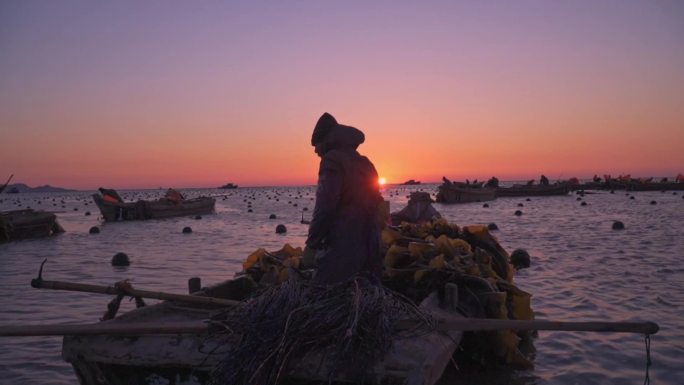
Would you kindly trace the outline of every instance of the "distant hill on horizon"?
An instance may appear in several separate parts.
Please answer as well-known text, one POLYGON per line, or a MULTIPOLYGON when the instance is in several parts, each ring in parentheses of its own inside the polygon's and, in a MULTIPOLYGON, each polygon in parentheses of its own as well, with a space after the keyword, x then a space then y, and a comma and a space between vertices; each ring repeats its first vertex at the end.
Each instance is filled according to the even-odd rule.
POLYGON ((79 190, 68 189, 46 185, 34 187, 31 187, 25 184, 21 183, 17 183, 13 184, 9 184, 4 191, 5 194, 15 191, 19 193, 32 192, 74 192, 79 190))

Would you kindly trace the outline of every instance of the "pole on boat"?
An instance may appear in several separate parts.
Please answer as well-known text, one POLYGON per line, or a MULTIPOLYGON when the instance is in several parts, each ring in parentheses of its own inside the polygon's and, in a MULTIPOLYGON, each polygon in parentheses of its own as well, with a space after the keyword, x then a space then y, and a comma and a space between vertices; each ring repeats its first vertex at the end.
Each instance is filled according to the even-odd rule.
MULTIPOLYGON (((127 323, 107 321, 94 324, 64 324, 42 325, 0 326, 0 337, 15 336, 51 336, 74 335, 142 335, 185 334, 201 334, 209 331, 210 321, 204 320, 196 321, 170 322, 131 322, 127 323)), ((487 331, 500 330, 541 330, 636 333, 648 335, 655 334, 659 329, 658 325, 652 322, 568 322, 537 320, 528 321, 512 320, 478 319, 465 319, 461 321, 438 321, 435 330, 487 331)), ((399 321, 398 328, 408 328, 415 325, 416 321, 399 321)))
POLYGON ((173 301, 203 305, 228 306, 234 306, 240 303, 240 301, 220 298, 192 295, 185 295, 134 289, 123 290, 114 286, 106 286, 56 281, 48 281, 42 279, 42 273, 43 267, 47 260, 46 258, 41 264, 38 277, 31 281, 31 286, 35 288, 85 292, 112 295, 124 295, 128 296, 173 301))
POLYGON ((13 174, 11 174, 9 178, 7 180, 4 185, 0 186, 0 194, 9 184, 9 183, 13 177, 13 174))

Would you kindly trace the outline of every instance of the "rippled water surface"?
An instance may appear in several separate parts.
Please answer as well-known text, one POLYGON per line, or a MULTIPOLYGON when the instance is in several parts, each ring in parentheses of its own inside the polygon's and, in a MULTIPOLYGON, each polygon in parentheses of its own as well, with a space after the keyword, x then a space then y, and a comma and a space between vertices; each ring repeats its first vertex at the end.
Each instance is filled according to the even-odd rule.
MULTIPOLYGON (((302 214, 309 219, 313 208, 314 187, 293 188, 241 188, 237 190, 187 190, 187 196, 210 195, 217 196, 217 212, 197 220, 187 217, 154 221, 103 224, 88 193, 0 195, 1 211, 28 207, 58 212, 58 218, 67 233, 51 238, 0 244, 0 325, 13 325, 68 322, 91 323, 100 319, 110 298, 102 295, 33 289, 29 281, 36 276, 41 261, 47 257, 44 279, 108 285, 130 278, 135 288, 186 293, 188 277, 201 277, 203 285, 210 285, 232 277, 245 257, 257 248, 280 249, 285 242, 302 247, 308 226, 300 224, 302 214), (117 251, 129 254, 133 263, 127 268, 112 267, 109 260, 117 251), (275 235, 275 225, 282 223, 288 227, 286 235, 275 235), (101 234, 90 235, 88 231, 91 226, 101 226, 101 234), (181 234, 184 226, 193 228, 192 234, 181 234), (279 219, 269 220, 269 214, 276 214, 279 219)), ((532 267, 517 274, 516 284, 533 295, 533 307, 538 319, 565 320, 652 320, 662 328, 651 340, 653 366, 650 371, 651 383, 678 385, 684 382, 684 201, 682 192, 635 192, 630 195, 619 191, 588 194, 582 200, 588 204, 582 207, 578 196, 517 198, 499 198, 486 208, 480 203, 461 205, 434 205, 450 221, 461 225, 496 223, 500 230, 492 232, 509 252, 522 247, 532 254, 532 267), (610 228, 614 220, 622 221, 626 228, 620 232, 610 228), (515 210, 522 210, 523 216, 514 216, 515 210)), ((491 373, 457 383, 490 384, 503 383, 536 384, 643 384, 646 361, 643 335, 541 331, 536 342, 535 370, 523 372, 491 373)), ((57 337, 0 338, 0 384, 77 384, 72 368, 61 359, 61 338, 57 337)), ((396 211, 405 205, 410 190, 437 191, 434 185, 388 187, 383 193, 396 211)), ((123 194, 127 199, 156 198, 162 191, 128 191, 123 194)), ((120 312, 134 309, 134 304, 124 300, 120 312)))

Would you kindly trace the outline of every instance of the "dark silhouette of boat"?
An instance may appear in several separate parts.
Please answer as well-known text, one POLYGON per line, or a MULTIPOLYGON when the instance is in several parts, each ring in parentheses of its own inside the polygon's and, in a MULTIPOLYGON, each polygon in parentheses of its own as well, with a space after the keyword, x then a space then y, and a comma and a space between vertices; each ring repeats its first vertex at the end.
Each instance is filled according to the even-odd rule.
POLYGON ((217 188, 222 189, 237 189, 238 187, 238 185, 231 183, 226 183, 228 184, 223 185, 217 188))
POLYGON ((570 191, 570 185, 564 183, 545 185, 515 185, 511 187, 497 187, 497 197, 514 197, 537 196, 550 196, 567 195, 570 191))
POLYGON ((496 195, 497 189, 490 187, 483 187, 484 182, 476 183, 453 182, 444 177, 443 179, 444 183, 438 187, 438 192, 436 198, 436 202, 441 203, 466 203, 488 201, 496 199, 496 195))
POLYGON ((65 231, 59 224, 55 214, 42 211, 36 211, 32 209, 25 209, 23 210, 16 210, 4 212, 0 212, 0 243, 17 240, 46 237, 58 234, 65 231))
POLYGON ((118 194, 113 190, 100 188, 100 194, 93 194, 93 198, 101 213, 105 221, 137 220, 156 219, 161 219, 180 216, 209 214, 214 212, 215 208, 215 199, 212 197, 200 197, 192 199, 182 200, 176 201, 171 199, 163 198, 156 200, 139 200, 136 202, 124 202, 118 194))
POLYGON ((419 181, 417 181, 413 179, 411 179, 401 184, 404 185, 419 185, 422 183, 419 181))

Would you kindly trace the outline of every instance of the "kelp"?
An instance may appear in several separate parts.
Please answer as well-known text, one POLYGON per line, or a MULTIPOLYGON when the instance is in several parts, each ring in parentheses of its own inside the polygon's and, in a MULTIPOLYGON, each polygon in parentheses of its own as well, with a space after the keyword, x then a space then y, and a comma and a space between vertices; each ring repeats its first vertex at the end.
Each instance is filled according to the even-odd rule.
POLYGON ((407 298, 384 287, 379 282, 359 276, 349 281, 332 286, 318 286, 299 276, 293 271, 289 279, 279 285, 273 285, 227 312, 216 315, 212 320, 213 336, 223 339, 228 349, 211 375, 211 384, 277 384, 285 377, 293 360, 302 365, 301 359, 308 354, 317 353, 326 354, 328 359, 321 361, 309 358, 311 365, 327 362, 327 367, 322 368, 330 380, 340 371, 357 383, 363 383, 364 377, 375 361, 381 360, 390 347, 394 338, 414 336, 429 332, 433 327, 432 319, 407 298), (397 321, 408 319, 419 321, 410 329, 398 330, 397 321))
MULTIPOLYGON (((443 295, 445 284, 452 283, 458 286, 458 311, 467 317, 483 318, 531 320, 535 317, 530 305, 531 295, 515 286, 512 276, 515 270, 509 262, 509 255, 485 226, 475 225, 460 227, 442 218, 420 224, 402 223, 397 227, 387 226, 381 234, 384 269, 381 285, 376 290, 396 292, 413 304, 418 304, 434 291, 443 295)), ((242 274, 247 274, 267 290, 282 286, 289 295, 294 295, 295 303, 282 300, 270 302, 269 308, 262 304, 242 315, 257 325, 266 326, 256 321, 260 310, 271 315, 277 307, 281 316, 304 304, 304 300, 317 302, 310 309, 337 314, 337 326, 327 325, 332 339, 318 336, 318 340, 327 342, 315 346, 320 347, 344 337, 339 333, 333 339, 334 330, 340 331, 342 313, 349 312, 349 307, 334 306, 329 308, 316 300, 332 293, 310 291, 298 292, 289 286, 295 277, 298 282, 305 282, 316 272, 313 263, 303 263, 301 249, 286 244, 282 249, 274 252, 258 249, 246 258, 242 274)), ((503 364, 526 368, 532 367, 532 363, 519 349, 521 338, 528 338, 530 333, 511 331, 465 332, 466 354, 484 364, 503 364)), ((267 381, 276 381, 282 375, 283 361, 276 360, 278 354, 289 356, 303 348, 311 348, 312 341, 300 340, 268 360, 268 367, 281 366, 278 373, 263 372, 267 381)), ((371 361, 378 358, 389 338, 385 336, 380 340, 367 334, 368 341, 348 342, 346 346, 366 349, 375 352, 365 358, 371 361), (374 344, 372 349, 367 343, 374 344)), ((376 291, 367 291, 363 295, 370 295, 365 300, 384 310, 376 291)), ((257 304, 268 300, 261 295, 249 303, 257 304)), ((282 334, 282 329, 274 328, 274 338, 282 334)), ((256 330, 249 326, 247 330, 256 333, 263 333, 265 329, 256 330)), ((313 327, 310 321, 302 320, 303 324, 313 327)), ((313 321, 321 317, 310 313, 313 321)), ((242 382, 225 382, 230 383, 248 383, 240 376, 242 382)), ((251 371, 258 368, 244 366, 251 371)), ((234 353, 247 354, 249 350, 234 353)), ((279 297, 269 291, 271 297, 279 297)), ((339 359, 345 363, 348 357, 339 359)), ((294 316, 303 315, 295 311, 294 316)), ((304 287, 311 288, 307 282, 304 287)), ((231 328, 239 327, 231 324, 231 328)))

